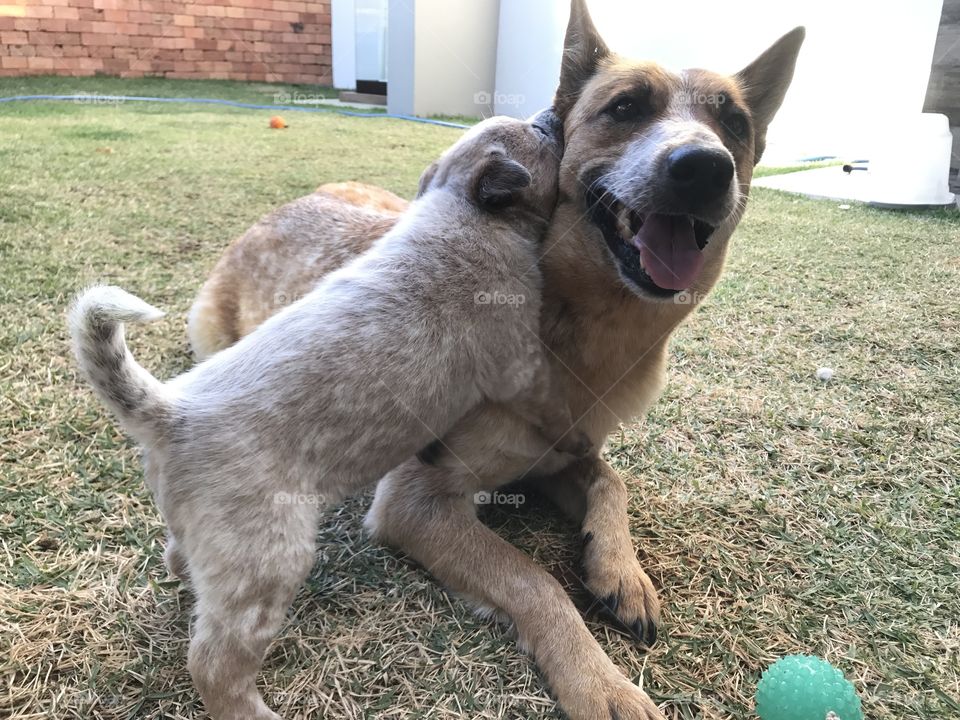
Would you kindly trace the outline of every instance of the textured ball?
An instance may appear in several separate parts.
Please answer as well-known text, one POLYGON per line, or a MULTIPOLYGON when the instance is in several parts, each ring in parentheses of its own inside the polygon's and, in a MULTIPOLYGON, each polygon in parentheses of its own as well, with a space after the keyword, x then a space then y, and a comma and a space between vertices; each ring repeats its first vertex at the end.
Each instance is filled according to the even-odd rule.
POLYGON ((813 656, 793 655, 782 658, 774 663, 764 672, 758 685, 755 699, 757 713, 762 720, 825 720, 831 711, 840 720, 859 720, 863 718, 860 700, 853 686, 839 670, 826 661, 813 656))
POLYGON ((280 116, 273 116, 270 120, 270 128, 275 129, 283 129, 288 127, 284 119, 280 116))
POLYGON ((816 377, 820 380, 824 382, 830 381, 833 377, 834 373, 834 369, 827 367, 819 367, 816 372, 816 377))

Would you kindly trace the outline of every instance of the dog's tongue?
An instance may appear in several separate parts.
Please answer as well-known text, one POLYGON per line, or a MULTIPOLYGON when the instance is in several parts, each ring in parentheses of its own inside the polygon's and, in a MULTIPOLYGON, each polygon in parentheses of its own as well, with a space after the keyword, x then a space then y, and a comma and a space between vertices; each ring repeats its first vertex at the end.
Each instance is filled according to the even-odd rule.
POLYGON ((640 253, 643 266, 652 281, 661 288, 672 290, 682 290, 688 288, 696 278, 702 267, 704 259, 696 240, 693 225, 687 217, 656 214, 648 214, 640 230, 631 240, 640 253))

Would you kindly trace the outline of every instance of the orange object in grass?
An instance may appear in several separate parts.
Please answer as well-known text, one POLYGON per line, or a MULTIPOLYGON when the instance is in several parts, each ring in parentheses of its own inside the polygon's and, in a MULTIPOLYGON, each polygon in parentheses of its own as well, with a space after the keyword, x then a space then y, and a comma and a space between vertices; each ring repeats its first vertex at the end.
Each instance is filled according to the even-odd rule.
POLYGON ((283 129, 289 127, 281 116, 273 116, 270 120, 270 128, 275 129, 283 129))

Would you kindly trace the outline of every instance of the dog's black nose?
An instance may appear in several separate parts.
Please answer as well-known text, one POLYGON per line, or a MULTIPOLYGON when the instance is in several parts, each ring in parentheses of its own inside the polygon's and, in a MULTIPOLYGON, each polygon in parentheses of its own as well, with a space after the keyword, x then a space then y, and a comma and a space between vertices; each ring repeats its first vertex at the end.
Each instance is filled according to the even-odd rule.
POLYGON ((734 165, 728 153, 719 148, 713 148, 690 144, 681 146, 671 151, 667 159, 667 168, 672 190, 688 212, 694 212, 716 200, 727 192, 734 174, 734 165))

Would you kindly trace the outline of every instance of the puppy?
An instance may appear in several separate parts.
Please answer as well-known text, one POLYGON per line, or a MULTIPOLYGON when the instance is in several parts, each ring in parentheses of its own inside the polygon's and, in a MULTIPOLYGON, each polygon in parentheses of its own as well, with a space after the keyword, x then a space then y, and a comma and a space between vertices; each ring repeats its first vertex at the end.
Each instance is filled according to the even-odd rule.
POLYGON ((197 595, 197 619, 188 654, 188 667, 210 713, 217 718, 274 718, 254 686, 264 652, 283 621, 287 607, 314 562, 314 539, 320 509, 369 484, 450 430, 459 418, 482 401, 504 402, 542 428, 559 453, 587 454, 590 444, 574 430, 566 407, 550 406, 548 383, 530 384, 546 367, 537 333, 540 308, 539 241, 555 208, 561 143, 557 117, 549 111, 528 123, 494 117, 474 128, 423 175, 421 195, 395 227, 360 258, 328 276, 317 288, 231 347, 164 385, 136 363, 125 345, 122 322, 157 318, 161 312, 116 287, 93 287, 77 298, 68 321, 81 368, 105 403, 144 447, 145 476, 170 530, 167 560, 174 573, 189 577, 197 595))

